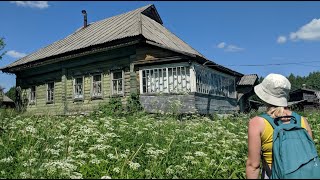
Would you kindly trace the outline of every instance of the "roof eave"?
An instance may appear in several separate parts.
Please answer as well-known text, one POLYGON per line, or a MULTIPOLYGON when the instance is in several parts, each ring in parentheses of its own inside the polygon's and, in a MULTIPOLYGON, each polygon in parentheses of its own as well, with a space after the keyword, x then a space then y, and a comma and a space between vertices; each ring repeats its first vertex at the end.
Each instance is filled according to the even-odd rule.
MULTIPOLYGON (((92 54, 109 50, 115 49, 132 45, 140 43, 142 37, 138 35, 137 37, 136 35, 136 39, 125 42, 118 44, 106 46, 98 48, 93 48, 89 50, 85 50, 79 53, 78 51, 84 50, 82 49, 78 49, 74 51, 68 52, 64 54, 60 54, 56 56, 47 57, 45 58, 36 60, 29 63, 25 63, 23 64, 10 67, 7 66, 1 69, 0 69, 2 72, 15 74, 16 72, 27 69, 39 66, 58 62, 63 61, 74 58, 92 54), (65 54, 68 53, 67 55, 65 54)), ((124 39, 119 39, 122 40, 124 39)), ((108 42, 111 43, 113 42, 108 42)))

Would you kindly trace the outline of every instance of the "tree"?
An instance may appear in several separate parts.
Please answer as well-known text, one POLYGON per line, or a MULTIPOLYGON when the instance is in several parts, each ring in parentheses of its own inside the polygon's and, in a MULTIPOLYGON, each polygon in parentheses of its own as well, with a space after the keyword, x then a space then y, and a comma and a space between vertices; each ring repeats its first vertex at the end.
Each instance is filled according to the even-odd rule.
POLYGON ((15 102, 16 96, 15 88, 16 90, 15 86, 14 86, 10 88, 8 92, 5 93, 6 95, 7 96, 15 102))
POLYGON ((320 90, 320 72, 312 72, 308 74, 310 75, 306 78, 306 82, 305 83, 308 88, 316 90, 320 90))
POLYGON ((4 38, 0 38, 0 60, 1 60, 3 56, 6 52, 7 51, 5 51, 1 53, 1 52, 4 48, 6 44, 4 42, 4 38))

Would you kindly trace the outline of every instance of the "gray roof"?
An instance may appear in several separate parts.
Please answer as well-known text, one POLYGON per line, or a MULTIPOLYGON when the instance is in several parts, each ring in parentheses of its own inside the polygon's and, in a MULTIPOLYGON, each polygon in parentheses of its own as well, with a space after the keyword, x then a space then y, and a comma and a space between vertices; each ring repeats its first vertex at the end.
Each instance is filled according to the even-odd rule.
POLYGON ((301 103, 299 102, 304 102, 308 100, 305 99, 304 100, 294 101, 288 102, 288 106, 292 106, 293 105, 301 103))
POLYGON ((256 82, 258 78, 257 74, 248 74, 250 75, 245 75, 241 77, 241 78, 237 84, 240 85, 254 85, 256 82))
POLYGON ((162 21, 154 5, 148 5, 129 12, 115 16, 92 23, 84 28, 80 28, 72 34, 61 40, 57 41, 26 56, 1 69, 9 68, 27 63, 38 61, 42 59, 47 58, 69 52, 86 48, 120 39, 142 35, 148 40, 163 47, 180 52, 184 52, 203 57, 205 57, 198 52, 169 31, 162 25, 162 21))
POLYGON ((5 95, 3 95, 3 102, 7 102, 14 103, 14 101, 10 99, 10 98, 5 95))
POLYGON ((306 88, 300 88, 295 90, 290 92, 290 94, 295 93, 301 91, 307 91, 311 93, 315 93, 320 92, 320 91, 312 89, 306 88))

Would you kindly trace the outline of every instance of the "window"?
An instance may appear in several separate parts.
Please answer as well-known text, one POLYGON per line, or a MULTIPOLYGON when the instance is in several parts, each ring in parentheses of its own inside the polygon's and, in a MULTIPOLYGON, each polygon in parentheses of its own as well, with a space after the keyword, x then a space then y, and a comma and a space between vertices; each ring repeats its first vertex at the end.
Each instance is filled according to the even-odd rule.
POLYGON ((236 98, 235 82, 235 78, 231 76, 225 75, 221 73, 213 71, 209 69, 201 67, 202 68, 198 67, 196 69, 196 82, 197 92, 206 94, 210 94, 220 96, 232 98, 236 98))
POLYGON ((92 78, 92 97, 102 97, 102 87, 101 78, 101 74, 97 74, 99 75, 93 75, 92 78))
POLYGON ((168 93, 173 92, 177 93, 182 92, 189 92, 191 91, 190 82, 190 69, 189 67, 181 66, 175 66, 177 67, 172 67, 156 68, 139 70, 141 71, 141 79, 142 85, 141 83, 142 92, 140 93, 159 93, 164 92, 168 93))
POLYGON ((54 99, 54 82, 49 82, 47 85, 47 103, 53 103, 54 99))
POLYGON ((36 98, 36 87, 35 86, 31 86, 30 91, 30 99, 29 97, 30 101, 29 104, 35 104, 36 98))
POLYGON ((74 99, 83 99, 83 77, 76 77, 74 80, 74 99))
POLYGON ((112 73, 112 94, 114 95, 119 94, 123 94, 123 87, 124 89, 123 84, 124 84, 123 81, 123 71, 117 71, 112 73))

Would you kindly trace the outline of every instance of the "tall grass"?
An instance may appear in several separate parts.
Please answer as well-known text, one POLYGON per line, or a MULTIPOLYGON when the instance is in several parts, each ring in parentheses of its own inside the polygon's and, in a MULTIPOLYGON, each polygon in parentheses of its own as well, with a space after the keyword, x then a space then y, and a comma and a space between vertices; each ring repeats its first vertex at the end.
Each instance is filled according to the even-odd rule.
MULTIPOLYGON (((107 112, 100 109, 88 116, 71 116, 67 117, 51 116, 36 116, 8 115, 1 120, 3 131, 0 135, 0 178, 230 178, 245 178, 245 163, 247 156, 247 126, 249 118, 255 114, 224 117, 214 116, 210 117, 194 115, 176 117, 168 115, 147 114, 142 112, 127 113, 107 112)), ((320 122, 320 113, 314 112, 306 115, 313 129, 315 141, 319 152, 320 148, 318 143, 320 122)))

